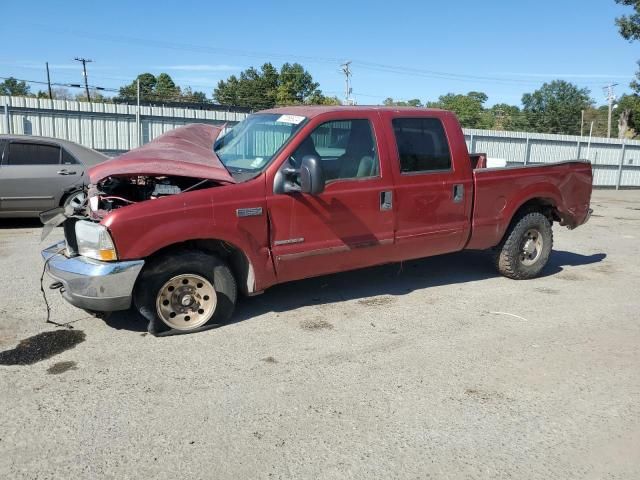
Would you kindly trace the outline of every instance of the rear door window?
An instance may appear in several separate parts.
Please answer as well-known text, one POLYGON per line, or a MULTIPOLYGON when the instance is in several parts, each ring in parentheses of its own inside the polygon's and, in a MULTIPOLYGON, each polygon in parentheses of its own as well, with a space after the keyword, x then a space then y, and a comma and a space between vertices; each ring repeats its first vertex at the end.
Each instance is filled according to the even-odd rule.
POLYGON ((392 122, 397 145, 401 173, 405 174, 451 170, 451 157, 448 143, 442 122, 435 118, 413 118, 395 118, 392 122))
POLYGON ((59 147, 51 145, 32 143, 15 143, 13 142, 9 144, 8 155, 4 163, 11 165, 56 165, 60 163, 60 157, 61 153, 59 147))
POLYGON ((70 153, 63 149, 62 152, 62 163, 68 165, 74 164, 78 164, 79 162, 70 153))

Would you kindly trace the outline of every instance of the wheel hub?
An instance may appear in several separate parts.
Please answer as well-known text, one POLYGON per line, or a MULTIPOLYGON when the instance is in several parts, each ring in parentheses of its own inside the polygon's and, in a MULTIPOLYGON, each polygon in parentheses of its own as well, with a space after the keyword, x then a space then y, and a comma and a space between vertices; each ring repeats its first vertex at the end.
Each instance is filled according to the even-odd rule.
POLYGON ((194 301, 194 299, 192 295, 190 294, 186 294, 181 297, 180 302, 183 307, 187 307, 191 305, 194 301))
POLYGON ((158 315, 162 321, 170 327, 179 330, 190 330, 200 327, 210 319, 216 309, 217 299, 215 289, 209 280, 201 276, 193 274, 184 274, 173 277, 160 288, 156 298, 156 306, 158 315))
POLYGON ((543 241, 542 236, 537 229, 528 229, 524 235, 521 250, 520 259, 523 265, 530 266, 537 262, 542 253, 543 245, 543 241))

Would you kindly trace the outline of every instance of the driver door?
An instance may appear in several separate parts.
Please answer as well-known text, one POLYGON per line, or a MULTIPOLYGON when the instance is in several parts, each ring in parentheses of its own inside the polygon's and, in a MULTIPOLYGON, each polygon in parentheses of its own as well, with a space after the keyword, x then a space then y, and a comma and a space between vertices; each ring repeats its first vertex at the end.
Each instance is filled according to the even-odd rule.
POLYGON ((391 256, 394 237, 393 185, 390 172, 386 170, 386 151, 380 150, 376 139, 382 135, 380 120, 376 111, 360 116, 322 122, 318 120, 310 134, 302 136, 293 153, 280 168, 297 167, 304 155, 314 155, 320 158, 326 180, 324 192, 318 195, 295 192, 271 195, 267 199, 271 229, 271 249, 279 282, 336 272, 382 263, 391 256))

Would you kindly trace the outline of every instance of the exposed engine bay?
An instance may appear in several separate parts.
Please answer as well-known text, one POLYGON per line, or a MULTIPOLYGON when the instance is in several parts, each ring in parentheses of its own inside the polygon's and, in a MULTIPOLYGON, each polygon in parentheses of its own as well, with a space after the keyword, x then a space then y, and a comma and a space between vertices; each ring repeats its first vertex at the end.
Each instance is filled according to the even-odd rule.
POLYGON ((88 208, 85 212, 92 218, 97 219, 101 218, 112 210, 140 202, 210 187, 216 184, 215 180, 173 176, 133 176, 129 177, 108 177, 96 185, 89 185, 87 190, 88 208))

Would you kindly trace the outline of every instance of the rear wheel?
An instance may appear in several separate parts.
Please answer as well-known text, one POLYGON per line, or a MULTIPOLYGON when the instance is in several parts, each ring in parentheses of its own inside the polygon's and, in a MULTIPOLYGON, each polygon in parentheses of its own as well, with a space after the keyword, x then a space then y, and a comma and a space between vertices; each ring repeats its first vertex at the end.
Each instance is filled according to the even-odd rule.
POLYGON ((512 279, 529 279, 538 276, 546 264, 552 250, 553 238, 552 225, 548 218, 539 212, 532 212, 524 215, 511 225, 500 245, 498 245, 495 258, 496 267, 501 274, 512 279))
POLYGON ((235 280, 229 267, 215 255, 197 251, 185 251, 158 258, 143 271, 134 292, 134 303, 140 314, 149 321, 148 331, 153 334, 188 333, 202 330, 227 322, 233 313, 237 297, 237 290, 235 280))

